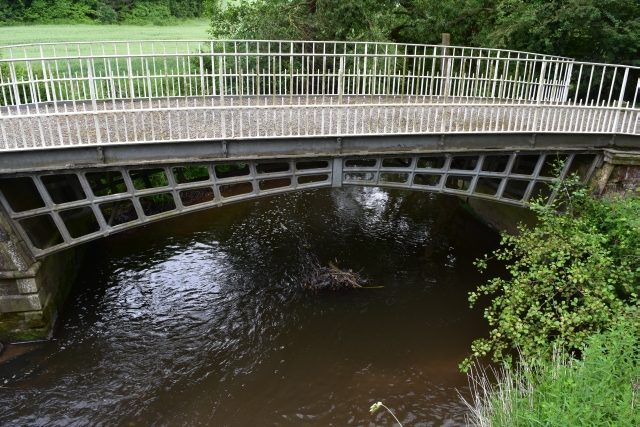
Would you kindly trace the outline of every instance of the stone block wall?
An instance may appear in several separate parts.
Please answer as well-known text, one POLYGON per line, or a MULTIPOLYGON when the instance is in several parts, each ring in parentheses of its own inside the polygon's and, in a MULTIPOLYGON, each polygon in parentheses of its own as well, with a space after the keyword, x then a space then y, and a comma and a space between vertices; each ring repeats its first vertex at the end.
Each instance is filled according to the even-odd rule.
POLYGON ((59 310, 62 306, 75 277, 83 252, 82 246, 53 254, 41 260, 34 259, 16 234, 12 230, 4 216, 0 214, 0 341, 9 342, 31 341, 50 338, 59 310))

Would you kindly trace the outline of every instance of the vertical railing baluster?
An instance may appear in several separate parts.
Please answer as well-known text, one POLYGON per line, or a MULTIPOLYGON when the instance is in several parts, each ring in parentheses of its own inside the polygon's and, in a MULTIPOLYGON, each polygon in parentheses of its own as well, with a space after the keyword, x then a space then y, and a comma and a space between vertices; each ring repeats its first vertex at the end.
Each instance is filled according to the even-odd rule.
POLYGON ((133 102, 134 96, 133 70, 131 59, 130 43, 127 43, 127 58, 126 56, 127 64, 127 68, 129 83, 129 97, 133 102))
POLYGON ((226 122, 225 107, 224 109, 225 104, 224 93, 225 92, 224 85, 224 81, 223 56, 219 56, 219 76, 218 80, 219 82, 220 100, 220 104, 221 110, 220 108, 221 120, 221 138, 224 139, 226 138, 226 122))
POLYGON ((96 91, 94 79, 93 75, 94 71, 92 61, 89 59, 87 59, 87 74, 92 107, 93 111, 94 124, 96 132, 96 139, 98 144, 101 144, 101 135, 98 117, 98 112, 96 96, 96 91))
MULTIPOLYGON (((629 72, 629 68, 625 66, 625 71, 624 76, 617 107, 615 114, 615 117, 611 131, 613 134, 617 133, 617 129, 619 118, 620 113, 622 108, 627 81, 629 72)), ((612 87, 614 83, 612 80, 612 87)))
POLYGON ((342 114, 343 110, 342 106, 343 102, 344 78, 345 56, 340 56, 340 66, 338 74, 337 92, 338 96, 338 101, 337 134, 341 135, 342 114))

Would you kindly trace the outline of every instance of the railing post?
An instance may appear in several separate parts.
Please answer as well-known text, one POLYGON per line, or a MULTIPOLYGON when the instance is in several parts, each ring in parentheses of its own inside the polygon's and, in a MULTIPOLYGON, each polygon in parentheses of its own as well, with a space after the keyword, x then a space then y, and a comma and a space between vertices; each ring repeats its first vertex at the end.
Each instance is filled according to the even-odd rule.
POLYGON ((205 86, 204 67, 202 50, 203 49, 199 48, 199 58, 200 74, 201 90, 203 101, 204 99, 206 94, 205 93, 205 86))
MULTIPOLYGON (((626 67, 620 94, 619 98, 613 126, 612 131, 615 135, 617 132, 617 127, 619 120, 619 116, 622 108, 627 81, 628 79, 629 69, 630 68, 626 67)), ((612 81, 612 85, 616 82, 612 81)))
MULTIPOLYGON (((564 89, 564 94, 562 98, 562 103, 566 103, 568 99, 573 69, 574 64, 573 59, 569 64, 565 80, 564 89)), ((579 89, 576 85, 576 94, 579 89)))
MULTIPOLYGON (((43 72, 43 79, 46 93, 47 101, 47 102, 51 102, 51 98, 47 81, 47 77, 46 68, 44 60, 42 60, 41 63, 42 68, 43 72)), ((44 56, 43 52, 42 45, 40 45, 40 57, 43 58, 44 56)))
POLYGON ((93 75, 93 69, 92 65, 91 60, 87 58, 87 70, 89 83, 89 87, 92 105, 94 119, 94 123, 96 131, 96 135, 97 143, 101 145, 101 135, 97 111, 98 111, 97 104, 95 83, 93 75))
POLYGON ((538 121, 540 104, 544 89, 544 75, 546 71, 546 57, 544 57, 543 60, 540 73, 540 77, 537 94, 536 95, 536 104, 533 125, 534 128, 533 131, 539 130, 537 129, 538 121))
POLYGON ((219 83, 221 114, 221 127, 222 139, 226 138, 226 117, 225 113, 224 88, 224 77, 223 60, 222 56, 219 56, 219 83))
POLYGON ((15 62, 11 61, 13 62, 10 62, 10 73, 11 79, 13 83, 14 95, 16 103, 17 106, 21 105, 19 90, 19 88, 17 84, 17 76, 15 70, 15 62))
POLYGON ((127 66, 129 82, 130 96, 131 100, 135 99, 134 98, 134 92, 133 73, 131 59, 130 45, 131 44, 127 43, 127 66))
POLYGON ((447 56, 449 52, 448 46, 450 46, 450 33, 442 33, 442 51, 441 72, 440 74, 444 81, 441 85, 441 93, 440 95, 445 97, 445 102, 448 94, 449 88, 450 79, 449 60, 447 56))
MULTIPOLYGON (((343 102, 342 103, 344 88, 344 76, 345 58, 343 55, 340 59, 340 65, 338 79, 338 105, 341 106, 343 102)), ((341 132, 342 116, 342 109, 341 107, 338 108, 337 133, 340 137, 341 132)))
POLYGON ((499 68, 500 60, 500 51, 497 51, 497 56, 495 61, 496 65, 495 66, 493 80, 492 85, 491 96, 492 100, 495 96, 495 91, 497 84, 499 68))

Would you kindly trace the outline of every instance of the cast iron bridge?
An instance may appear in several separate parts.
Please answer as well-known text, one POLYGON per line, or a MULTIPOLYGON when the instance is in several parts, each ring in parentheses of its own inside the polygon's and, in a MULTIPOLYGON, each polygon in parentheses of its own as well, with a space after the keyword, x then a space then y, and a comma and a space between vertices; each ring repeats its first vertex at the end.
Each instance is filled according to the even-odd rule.
POLYGON ((162 41, 47 44, 2 47, 0 66, 0 208, 36 258, 151 221, 251 198, 317 187, 361 185, 401 188, 481 198, 522 206, 538 195, 553 199, 546 186, 558 173, 553 166, 562 159, 561 177, 574 172, 588 180, 606 156, 616 156, 640 147, 639 109, 636 104, 640 81, 640 68, 580 62, 568 58, 501 50, 462 47, 368 43, 264 41, 162 41))

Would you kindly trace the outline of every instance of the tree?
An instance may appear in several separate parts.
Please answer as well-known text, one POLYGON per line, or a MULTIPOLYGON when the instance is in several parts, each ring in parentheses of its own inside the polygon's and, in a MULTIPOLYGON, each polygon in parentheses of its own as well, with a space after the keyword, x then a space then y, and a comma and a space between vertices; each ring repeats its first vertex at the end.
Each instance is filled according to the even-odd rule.
POLYGON ((212 19, 211 35, 216 38, 277 39, 359 41, 388 41, 412 43, 439 43, 442 32, 453 30, 456 42, 463 43, 473 31, 468 24, 475 25, 476 21, 472 21, 465 18, 476 17, 489 9, 483 7, 483 0, 456 0, 452 1, 436 0, 293 0, 260 0, 229 3, 223 0, 205 0, 206 14, 212 19))
POLYGON ((640 4, 635 0, 502 0, 497 2, 491 14, 491 20, 472 37, 474 44, 494 47, 537 52, 569 57, 585 61, 621 63, 636 65, 640 64, 638 53, 640 49, 640 4))
POLYGON ((211 33, 214 38, 325 40, 356 40, 435 44, 439 43, 442 31, 451 33, 454 45, 489 47, 529 51, 571 57, 581 60, 639 64, 638 53, 640 49, 640 8, 636 0, 398 0, 242 0, 232 3, 225 0, 205 0, 206 11, 212 22, 211 33))

